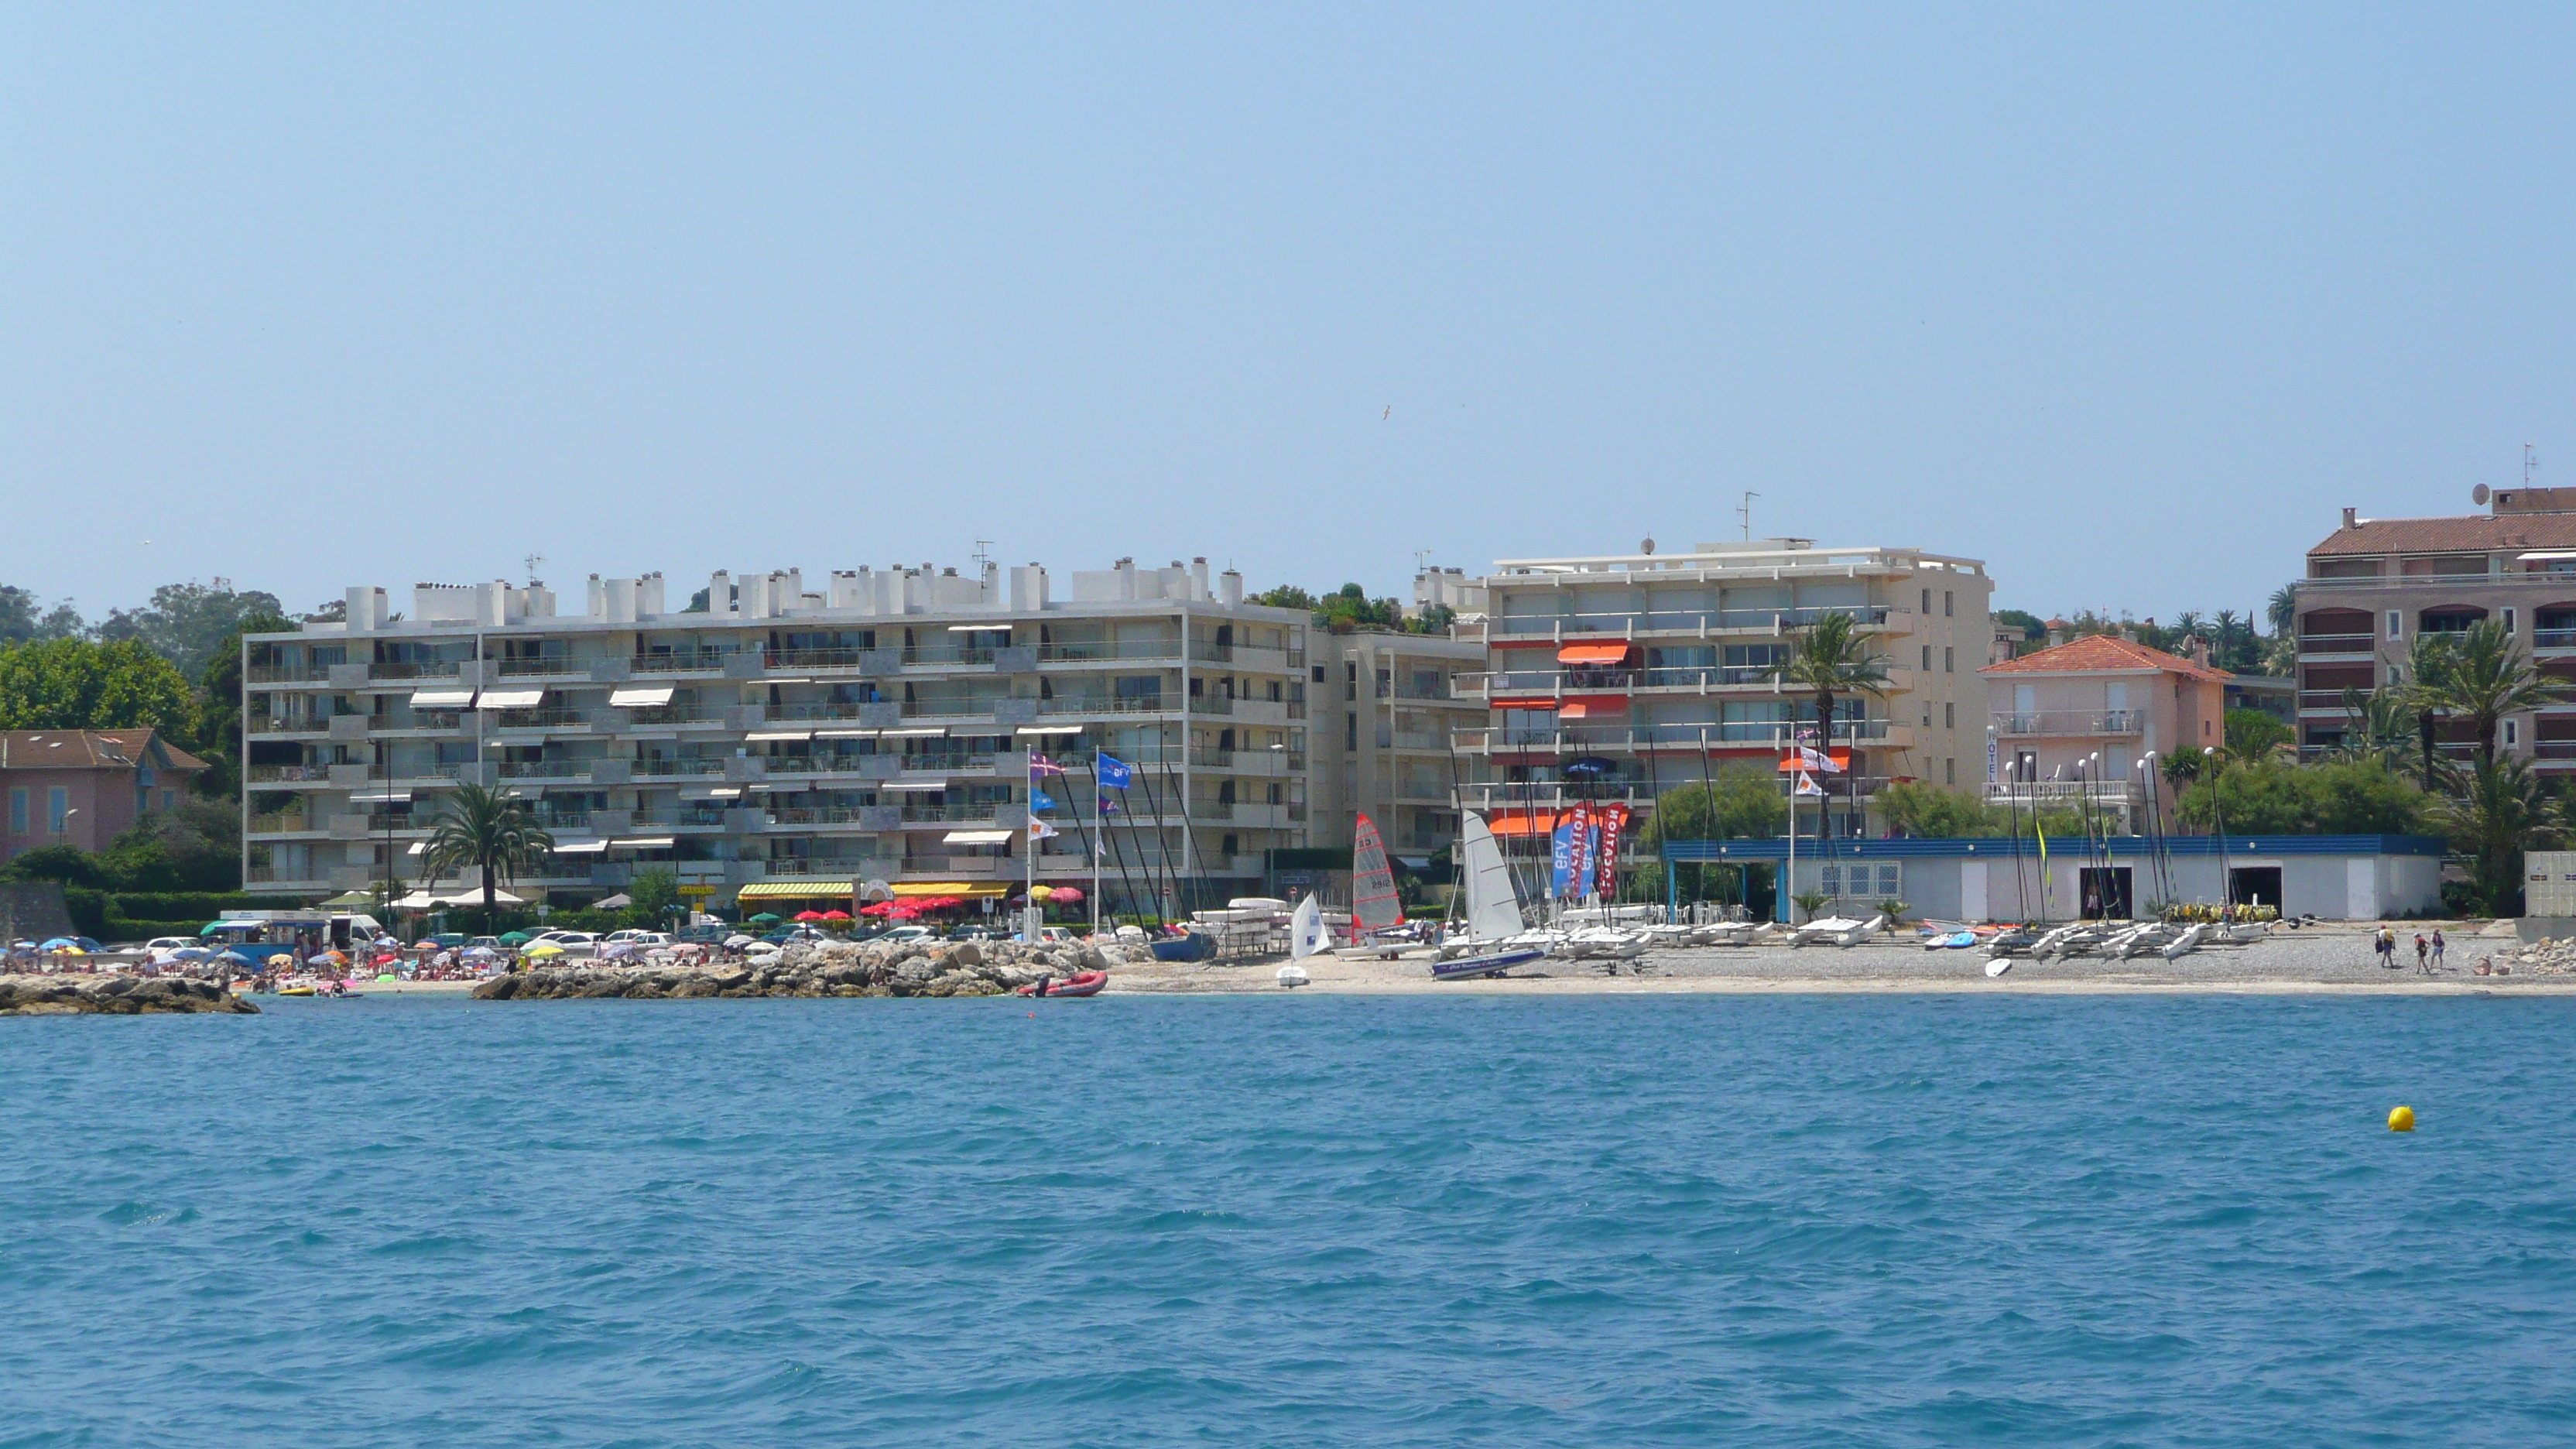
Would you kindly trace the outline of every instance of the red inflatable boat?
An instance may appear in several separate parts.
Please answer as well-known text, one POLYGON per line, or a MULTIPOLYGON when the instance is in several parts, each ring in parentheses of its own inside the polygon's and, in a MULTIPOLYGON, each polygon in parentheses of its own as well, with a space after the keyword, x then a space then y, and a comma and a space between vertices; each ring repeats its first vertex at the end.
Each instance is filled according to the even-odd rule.
POLYGON ((1016 994, 1024 996, 1071 997, 1086 997, 1098 994, 1105 986, 1108 979, 1108 972, 1095 970, 1078 973, 1065 979, 1044 981, 1017 988, 1016 994))

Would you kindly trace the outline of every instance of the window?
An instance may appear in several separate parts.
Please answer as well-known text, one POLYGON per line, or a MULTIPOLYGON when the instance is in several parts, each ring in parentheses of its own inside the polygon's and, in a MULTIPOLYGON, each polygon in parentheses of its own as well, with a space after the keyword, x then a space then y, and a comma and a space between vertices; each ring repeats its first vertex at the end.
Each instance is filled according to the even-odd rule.
POLYGON ((174 790, 165 787, 160 790, 160 800, 161 808, 165 813, 174 807, 174 790))
POLYGON ((1955 758, 1945 758, 1944 762, 1945 768, 1945 784, 1954 786, 1956 782, 1955 758))
POLYGON ((1311 682, 1315 684, 1321 684, 1326 682, 1325 669, 1323 665, 1312 665, 1311 670, 1311 682))
POLYGON ((1954 603, 1955 599, 1954 592, 1945 590, 1943 594, 1943 605, 1942 612, 1945 618, 1954 616, 1954 603))
POLYGON ((138 817, 148 814, 150 810, 150 791, 139 786, 136 791, 135 812, 138 817))
POLYGON ((2512 748, 2518 746, 2518 722, 2511 719, 2502 721, 2502 742, 2505 747, 2512 748))
POLYGON ((1933 647, 1925 643, 1921 648, 1921 669, 1928 673, 1932 666, 1931 652, 1933 647))
POLYGON ((15 834, 25 834, 29 832, 29 802, 27 789, 20 787, 9 790, 9 830, 15 834))
POLYGON ((2404 615, 2402 610, 2388 610, 2386 616, 2386 637, 2390 640, 2401 640, 2403 636, 2404 615))
POLYGON ((1357 713, 1345 713, 1346 731, 1345 750, 1355 752, 1357 748, 1357 713))
POLYGON ((64 787, 54 787, 48 790, 48 808, 49 830, 55 833, 65 832, 70 811, 68 789, 64 787))
POLYGON ((1950 646, 1943 646, 1943 672, 1955 672, 1955 648, 1950 646))
POLYGON ((1240 854, 1239 836, 1229 833, 1222 836, 1222 852, 1225 856, 1232 857, 1240 854))
POLYGON ((2517 610, 2512 607, 2505 607, 2501 611, 2504 632, 2509 636, 2515 634, 2517 629, 2517 610))
POLYGON ((1921 591, 1921 612, 1927 615, 1931 612, 1931 590, 1926 588, 1921 591))
POLYGON ((1943 706, 1944 728, 1956 729, 1956 709, 1955 702, 1945 702, 1943 706))

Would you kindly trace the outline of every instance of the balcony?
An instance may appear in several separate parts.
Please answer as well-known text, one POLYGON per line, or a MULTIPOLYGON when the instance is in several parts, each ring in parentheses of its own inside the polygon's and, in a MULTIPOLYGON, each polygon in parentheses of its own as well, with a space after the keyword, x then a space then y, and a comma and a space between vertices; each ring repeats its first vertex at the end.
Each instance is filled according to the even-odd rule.
POLYGON ((901 807, 901 820, 905 825, 926 824, 973 824, 992 825, 996 820, 996 802, 975 803, 937 806, 925 805, 910 805, 901 807))
POLYGON ((1181 655, 1181 646, 1177 638, 1111 642, 1102 641, 1079 641, 1037 645, 1040 664, 1069 663, 1096 663, 1178 659, 1181 655))
POLYGON ((577 677, 586 679, 595 660, 564 655, 550 655, 531 658, 505 658, 496 662, 499 676, 511 678, 550 677, 577 677))
POLYGON ((688 778, 723 774, 727 762, 724 758, 691 758, 647 757, 636 760, 632 766, 635 779, 670 778, 688 778))
POLYGON ((548 731, 587 730, 591 719, 590 711, 568 708, 548 708, 546 709, 504 710, 492 712, 494 729, 503 731, 544 730, 548 731))
POLYGON ((2298 652, 2302 655, 2331 655, 2373 652, 2377 641, 2370 634, 2304 635, 2298 639, 2298 652))
POLYGON ((369 666, 368 677, 371 681, 395 682, 411 680, 455 679, 463 672, 464 660, 430 660, 426 661, 376 661, 369 666))
POLYGON ((245 824, 245 834, 257 836, 273 836, 323 832, 328 828, 322 819, 300 813, 269 813, 249 817, 245 824))
POLYGON ((1843 606, 1794 609, 1727 609, 1711 611, 1658 611, 1510 616, 1488 619, 1489 634, 1520 636, 1622 635, 1687 633, 1703 635, 1720 631, 1750 631, 1777 632, 1808 627, 1833 614, 1847 615, 1864 628, 1888 625, 1892 611, 1888 606, 1843 606))
POLYGON ((1156 714, 1168 712, 1164 696, 1156 694, 1141 696, 1058 696, 1038 700, 1040 715, 1091 715, 1156 714))
POLYGON ((1219 695, 1195 695, 1187 697, 1187 713, 1231 717, 1235 712, 1236 700, 1219 695))
POLYGON ((763 664, 765 669, 855 670, 863 667, 869 655, 888 651, 851 647, 805 649, 771 649, 764 652, 763 664))
POLYGON ((2536 650, 2576 649, 2576 629, 2566 628, 2540 628, 2533 631, 2531 637, 2532 647, 2536 650))
POLYGON ((1990 721, 1998 733, 2008 737, 2123 736, 2141 734, 2144 727, 2144 712, 2135 710, 2097 711, 2070 710, 1994 714, 1990 721))
MULTIPOLYGON (((1454 731, 1457 749, 1482 754, 1586 753, 1607 750, 1710 750, 1764 746, 1779 748, 1805 727, 1793 722, 1751 721, 1703 725, 1635 726, 1611 725, 1570 725, 1547 729, 1508 727, 1454 731)), ((1832 743, 1838 748, 1846 745, 1912 747, 1912 730, 1885 719, 1837 723, 1832 743)))
POLYGON ((320 734, 327 732, 330 718, 263 717, 253 716, 246 719, 246 730, 253 735, 320 734))
POLYGON ((900 651, 902 664, 906 666, 963 666, 990 665, 995 662, 995 649, 991 647, 933 644, 906 647, 900 651))
POLYGON ((255 685, 270 684, 322 683, 329 681, 329 665, 296 664, 292 665, 254 664, 246 668, 244 678, 246 683, 255 685))
POLYGON ((496 775, 502 779, 569 779, 587 775, 598 761, 586 760, 556 759, 558 760, 502 761, 496 765, 496 775))
POLYGON ((1991 804, 2072 803, 2086 801, 2097 804, 2129 804, 2143 801, 2143 791, 2132 781, 2066 780, 2062 781, 1990 782, 1984 786, 1985 799, 1991 804))
POLYGON ((688 672, 721 672, 732 651, 712 650, 637 655, 631 661, 632 670, 636 675, 688 672))
POLYGON ((726 726, 731 722, 724 710, 692 707, 648 706, 628 710, 629 726, 726 726))
POLYGON ((2532 751, 2535 757, 2542 760, 2576 760, 2576 740, 2543 739, 2532 742, 2532 751))

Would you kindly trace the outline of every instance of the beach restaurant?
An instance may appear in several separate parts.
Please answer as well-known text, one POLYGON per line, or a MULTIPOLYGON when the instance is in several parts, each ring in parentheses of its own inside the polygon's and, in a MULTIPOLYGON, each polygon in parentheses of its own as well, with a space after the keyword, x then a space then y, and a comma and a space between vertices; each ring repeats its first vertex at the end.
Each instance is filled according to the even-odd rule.
MULTIPOLYGON (((2398 836, 2112 836, 2106 843, 2050 839, 2044 856, 2036 839, 1799 839, 1791 888, 1778 894, 1785 912, 1790 897, 1813 890, 1834 899, 1827 913, 1864 914, 1879 901, 1902 899, 1913 917, 1979 922, 2094 917, 2127 918, 2158 902, 2271 906, 2286 916, 2371 920, 2436 912, 2446 841, 2436 837, 2398 836)), ((1787 838, 1665 842, 1661 850, 1668 897, 1678 906, 1678 864, 1763 865, 1776 875, 1789 860, 1787 838)))

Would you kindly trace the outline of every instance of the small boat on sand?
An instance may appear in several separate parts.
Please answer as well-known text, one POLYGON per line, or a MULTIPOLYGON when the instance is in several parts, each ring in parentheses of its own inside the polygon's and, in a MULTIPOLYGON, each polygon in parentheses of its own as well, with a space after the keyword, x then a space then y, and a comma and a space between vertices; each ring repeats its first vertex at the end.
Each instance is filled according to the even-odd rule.
POLYGON ((1109 973, 1099 970, 1081 972, 1060 980, 1048 978, 1017 988, 1015 995, 1054 998, 1061 997, 1087 997, 1097 995, 1106 985, 1109 973))

